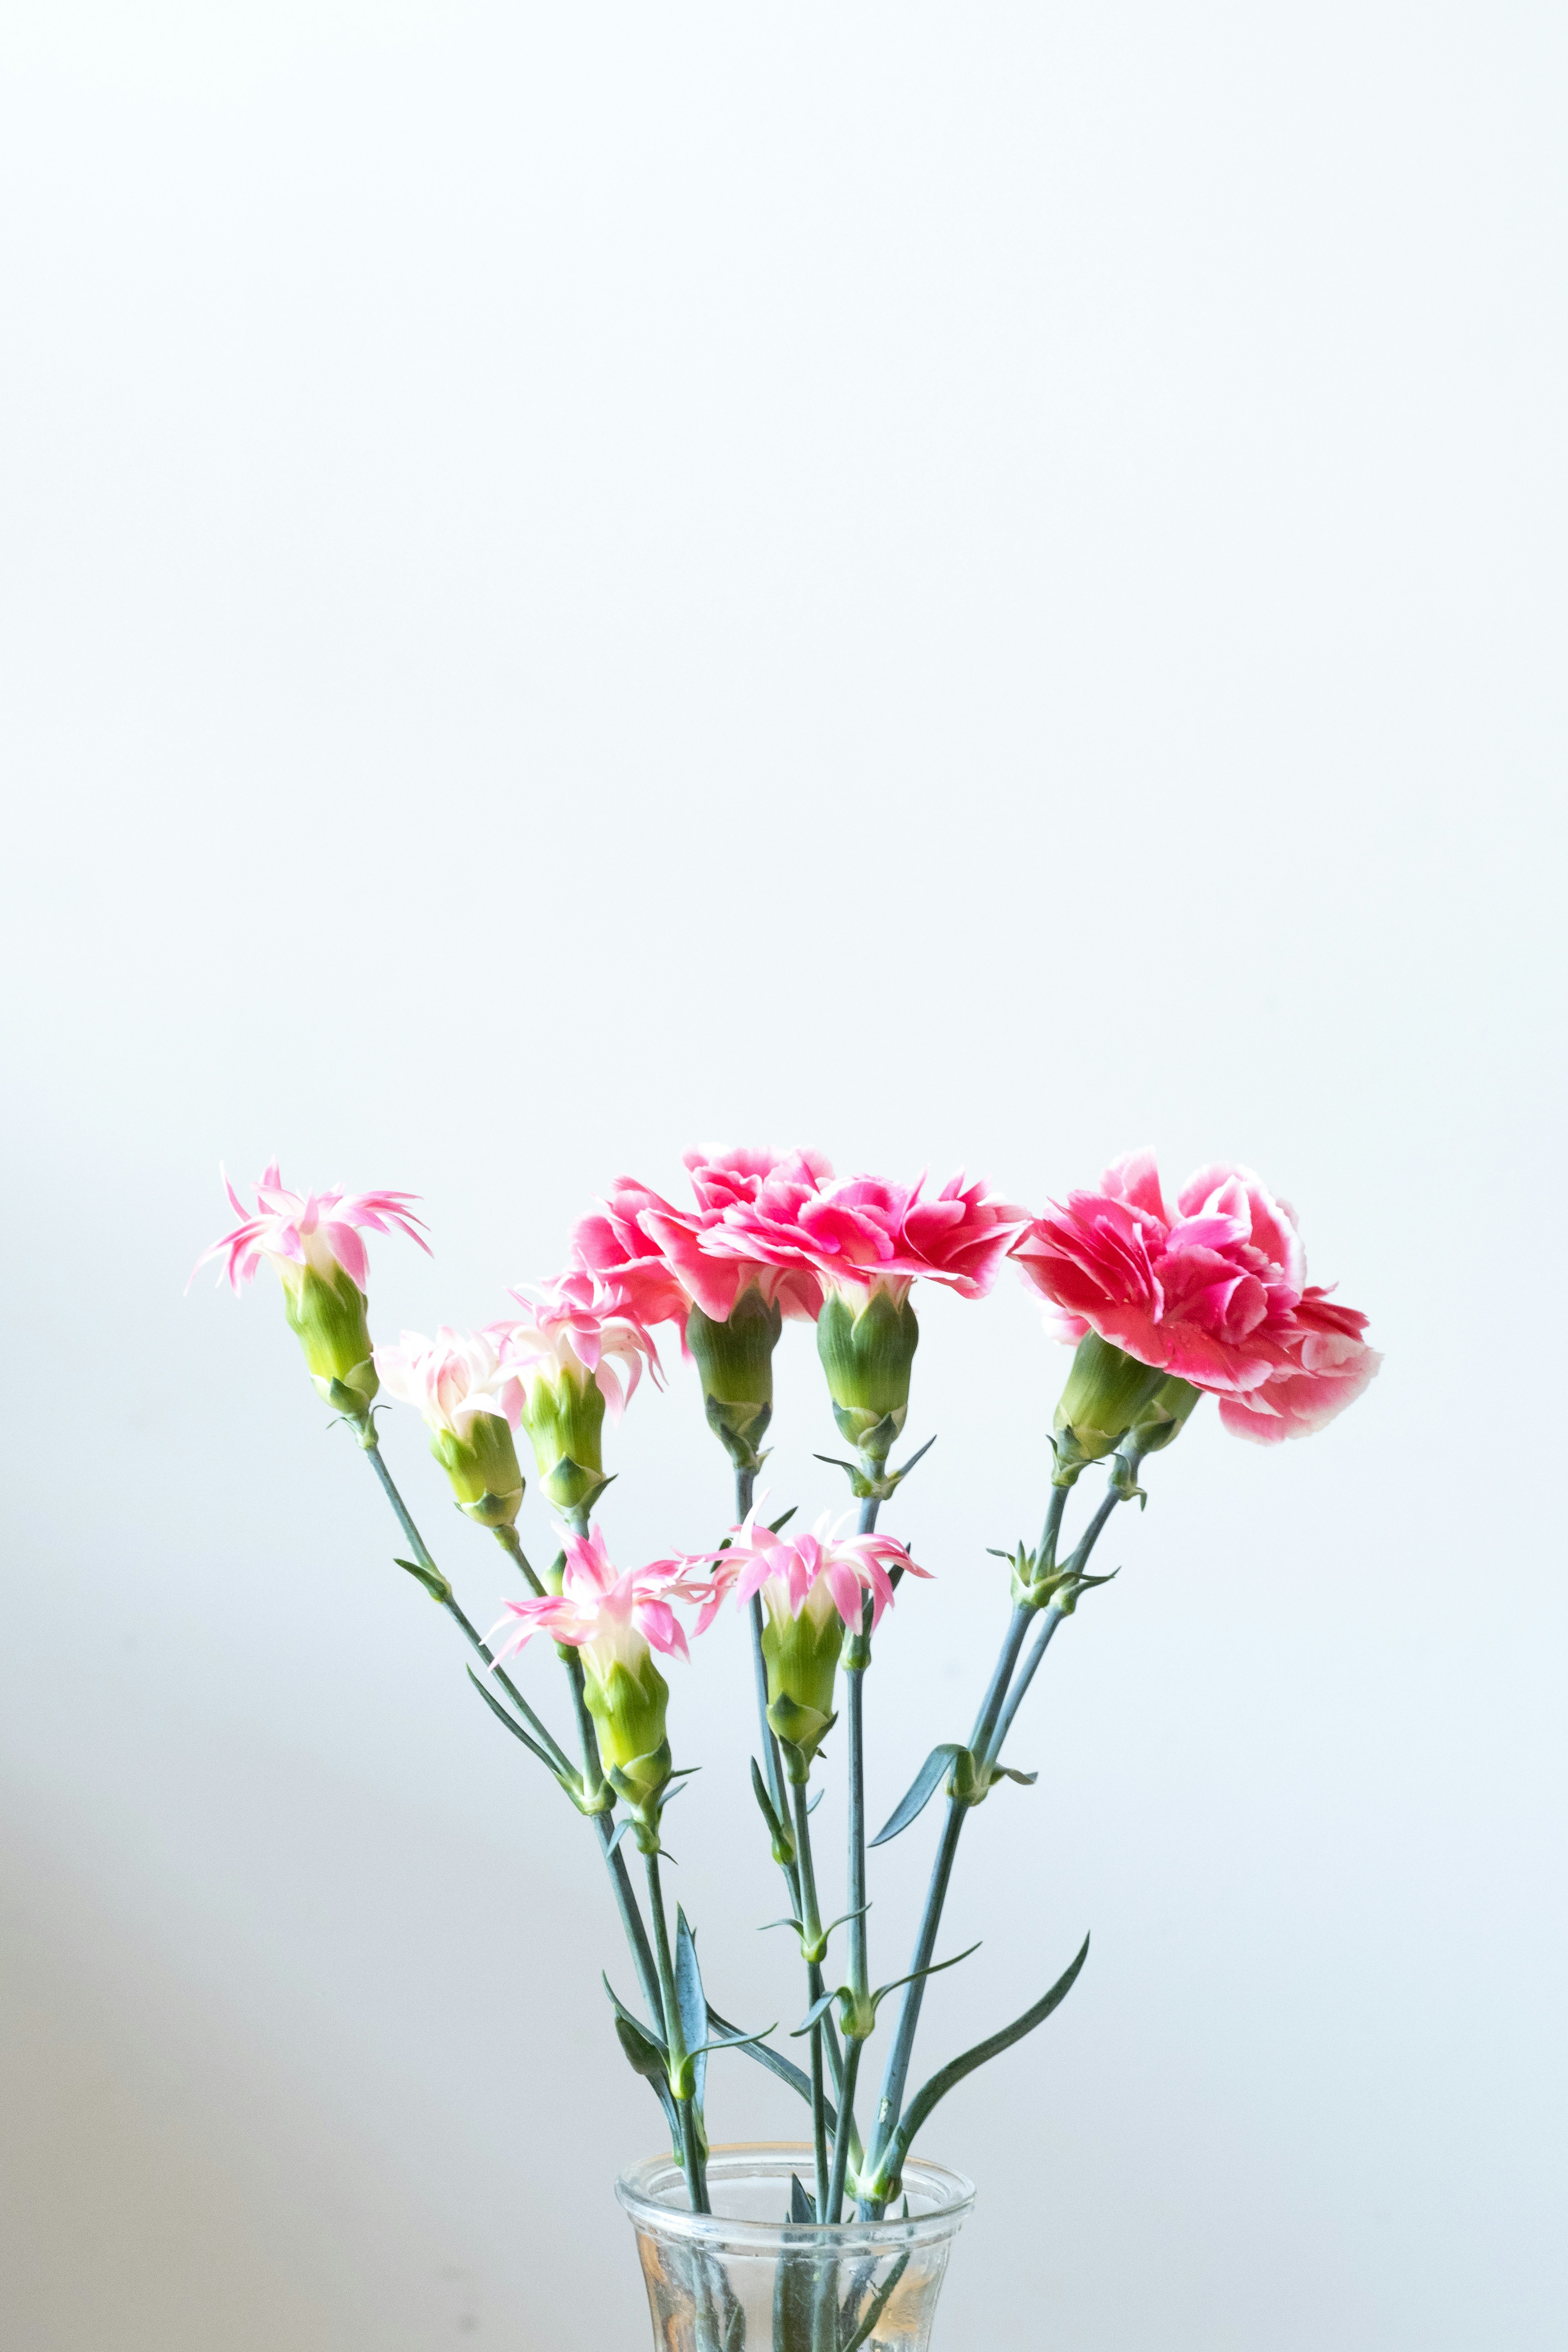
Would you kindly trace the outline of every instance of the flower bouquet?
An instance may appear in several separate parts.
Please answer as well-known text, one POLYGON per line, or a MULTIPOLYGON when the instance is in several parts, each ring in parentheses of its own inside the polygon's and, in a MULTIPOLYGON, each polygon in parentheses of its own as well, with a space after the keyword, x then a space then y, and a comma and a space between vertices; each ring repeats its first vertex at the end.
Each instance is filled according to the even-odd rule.
POLYGON ((427 1247, 407 1192, 294 1194, 269 1167, 235 1228, 213 1245, 237 1291, 269 1262, 318 1391, 366 1455, 407 1547, 398 1562, 457 1626, 479 1664, 468 1675, 483 1705, 588 1822, 628 1949, 627 2000, 605 1978, 615 2038, 659 2105, 668 2146, 616 2185, 637 2229, 658 2342, 676 2352, 856 2352, 894 2344, 923 2352, 952 2240, 973 2197, 970 2183, 915 2153, 916 2138, 952 2086, 1033 2032, 1065 2000, 1087 1960, 1089 1938, 1026 2011, 917 2082, 912 2070, 925 1986, 971 1954, 935 1955, 964 1825, 1001 1780, 1031 1781, 1004 1759, 1014 1722, 1059 1627, 1107 1578, 1091 1568, 1102 1529, 1208 1394, 1230 1433, 1267 1444, 1315 1430, 1355 1398, 1377 1368, 1362 1316, 1309 1284, 1294 1213, 1246 1169, 1206 1167, 1168 1205, 1152 1153, 1135 1153, 1039 1216, 957 1176, 936 1193, 863 1176, 840 1180, 816 1151, 688 1154, 692 1202, 682 1207, 625 1178, 573 1234, 565 1272, 510 1296, 516 1312, 479 1330, 372 1342, 365 1232, 399 1233, 427 1247), (878 1521, 932 1440, 895 1465, 909 1412, 921 1282, 981 1300, 1008 1260, 1048 1304, 1047 1326, 1076 1350, 1040 1460, 1039 1540, 994 1554, 999 1652, 965 1738, 936 1745, 889 1820, 869 1836, 865 1802, 867 1690, 885 1612, 933 1572, 878 1521), (684 1909, 670 1910, 661 1868, 663 1818, 696 1766, 677 1759, 661 1658, 679 1658, 727 1607, 746 1619, 757 1708, 751 1781, 804 1973, 800 2021, 784 2036, 733 2021, 712 2004, 684 1909), (661 1366, 654 1334, 671 1324, 700 1378, 706 1418, 733 1470, 734 1513, 709 1549, 622 1567, 594 1512, 606 1486, 603 1426, 661 1366), (801 1528, 756 1492, 773 1411, 774 1352, 787 1319, 814 1324, 855 1519, 801 1528), (459 1513, 500 1543, 517 1582, 487 1634, 466 1613, 386 1468, 375 1423, 385 1397, 417 1407, 459 1513), (875 1983, 868 1915, 869 1853, 910 1829, 939 1792, 943 1801, 929 1888, 908 1963, 875 1983), (707 2063, 738 2052, 800 2095, 800 2145, 710 2147, 704 2122, 707 2063), (848 1830, 837 1908, 813 1842, 814 1787, 840 1724, 848 1830), (535 1565, 517 1532, 525 1486, 517 1432, 525 1431, 559 1539, 535 1565), (558 1660, 559 1704, 525 1692, 521 1654, 542 1635, 558 1660), (1103 1465, 1103 1492, 1069 1536, 1073 1487, 1103 1465))

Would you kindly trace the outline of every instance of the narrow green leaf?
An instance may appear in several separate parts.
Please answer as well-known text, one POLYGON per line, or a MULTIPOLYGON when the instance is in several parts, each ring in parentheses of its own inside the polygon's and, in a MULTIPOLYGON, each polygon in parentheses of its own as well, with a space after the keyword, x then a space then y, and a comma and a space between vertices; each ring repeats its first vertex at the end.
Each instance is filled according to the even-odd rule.
POLYGON ((797 1507, 791 1507, 771 1524, 771 1533, 779 1534, 784 1528, 796 1514, 797 1507))
POLYGON ((626 2021, 647 2039, 656 2042, 662 2059, 665 2051, 662 2037, 654 2033, 644 2021, 640 2019, 619 1999, 606 1975, 602 1972, 602 1981, 607 1995, 618 2017, 626 2021))
MULTIPOLYGON (((784 2055, 764 2043, 736 2040, 733 2046, 743 2049, 746 2054, 795 2091, 809 2107, 812 2101, 812 2084, 805 2071, 784 2055)), ((710 2029, 721 2034, 737 2037, 741 2030, 725 2020, 710 2005, 708 2013, 710 2029)), ((829 2132, 837 2132, 837 2117, 832 2102, 824 2101, 829 2132)))
POLYGON ((940 1784, 946 1779, 957 1759, 969 1753, 956 1743, 945 1743, 931 1751, 907 1793, 879 1834, 868 1843, 875 1848, 893 1839, 914 1822, 940 1784))
POLYGON ((830 1987, 812 2005, 800 2026, 792 2030, 791 2038, 799 2038, 808 2032, 837 1997, 839 1989, 830 1987))
POLYGON ((752 2034, 723 2035, 708 2041, 688 2053, 692 2058, 724 2049, 747 2047, 765 2039, 766 2035, 776 2030, 776 2022, 752 2034))
POLYGON ((468 1679, 495 1716, 530 1752, 544 1764, 553 1779, 562 1780, 552 1760, 542 1748, 515 1719, 471 1667, 467 1669, 468 1679))
POLYGON ((980 1948, 982 1944, 977 1943, 943 1962, 931 1964, 881 1987, 872 1996, 873 2014, 887 1995, 903 1985, 958 1965, 980 1948))
POLYGON ((907 2249, 894 2263, 882 2285, 872 2297, 859 2324, 842 2347, 842 2352, 858 2352, 879 2321, 910 2260, 910 2252, 907 2249))
POLYGON ((678 1904, 675 1961, 676 1993, 682 2036, 693 2059, 694 2095, 699 2115, 702 2112, 705 2090, 706 2060, 698 2051, 704 2042, 707 2027, 707 2007, 697 1958, 695 1941, 682 1908, 678 1904))
POLYGON ((1090 1938, 1087 1936, 1075 1959, 1042 1999, 1012 2023, 939 2070, 916 2095, 900 2123, 880 2169, 884 2178, 896 2179, 916 2134, 944 2095, 982 2064, 1025 2037, 1054 2011, 1070 1990, 1087 1958, 1090 1938))
POLYGON ((439 1605, 446 1606, 452 1599, 452 1589, 448 1581, 437 1572, 433 1572, 417 1563, 395 1556, 395 1562, 411 1575, 439 1605))
POLYGON ((805 2189, 798 2177, 792 2173, 790 2223, 815 2225, 817 2220, 815 2200, 805 2189))
POLYGON ((668 2070, 664 2053, 643 2031, 618 2012, 614 2020, 615 2028, 622 2047, 634 2071, 644 2078, 657 2083, 668 2081, 668 2070))
POLYGON ((1005 1778, 1020 1785, 1032 1786, 1037 1783, 1039 1776, 1037 1771, 1025 1771, 1009 1767, 992 1766, 993 1776, 1005 1778))

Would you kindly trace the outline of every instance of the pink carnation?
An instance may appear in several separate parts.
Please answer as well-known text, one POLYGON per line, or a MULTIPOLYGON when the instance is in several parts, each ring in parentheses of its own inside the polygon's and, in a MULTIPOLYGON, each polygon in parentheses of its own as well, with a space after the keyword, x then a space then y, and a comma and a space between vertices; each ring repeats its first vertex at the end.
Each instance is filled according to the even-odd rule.
POLYGON ((884 1287, 900 1304, 917 1278, 942 1282, 966 1297, 980 1297, 990 1288, 1009 1244, 1028 1222, 1028 1212, 987 1195, 983 1182, 966 1185, 962 1171, 932 1196, 923 1199, 924 1176, 910 1188, 865 1175, 818 1185, 784 1202, 765 1198, 739 1209, 721 1236, 702 1236, 704 1249, 731 1246, 783 1266, 807 1268, 828 1288, 849 1294, 858 1307, 871 1291, 884 1287))
POLYGON ((583 1268, 572 1268, 547 1286, 513 1288, 510 1294, 527 1312, 524 1318, 489 1326, 486 1335, 495 1345, 503 1371, 519 1380, 530 1399, 539 1380, 554 1385, 565 1371, 585 1372, 598 1386, 613 1418, 617 1418, 637 1385, 645 1360, 658 1381, 660 1370, 656 1347, 626 1283, 605 1280, 583 1268), (616 1366, 626 1379, 624 1391, 616 1366))
POLYGON ((237 1294, 254 1276, 262 1258, 272 1262, 281 1275, 300 1274, 308 1267, 325 1276, 334 1265, 342 1267, 363 1293, 368 1289, 368 1257, 358 1229, 364 1228, 384 1234, 398 1229, 430 1254, 408 1205, 419 1196, 385 1190, 351 1195, 340 1187, 302 1196, 283 1188, 278 1163, 272 1162, 258 1184, 255 1213, 250 1213, 225 1173, 223 1179, 230 1203, 242 1222, 204 1252, 192 1274, 216 1256, 225 1256, 226 1276, 237 1294))
POLYGON ((836 1608, 847 1627, 860 1629, 863 1593, 874 1596, 874 1625, 894 1595, 889 1570, 895 1567, 922 1579, 929 1576, 894 1538, 875 1533, 841 1536, 824 1514, 811 1532, 788 1538, 758 1522, 754 1508, 722 1551, 711 1556, 718 1569, 697 1628, 702 1632, 731 1591, 742 1605, 760 1591, 766 1593, 775 1619, 800 1617, 816 1593, 818 1597, 815 1613, 826 1616, 824 1601, 836 1608))
POLYGON ((910 1189, 863 1175, 828 1186, 801 1204, 797 1223, 798 1244, 826 1285, 858 1300, 876 1288, 885 1288, 901 1304, 915 1279, 933 1280, 973 1300, 988 1292, 1009 1244, 1028 1222, 1028 1211, 988 1195, 983 1181, 966 1185, 962 1171, 931 1197, 922 1198, 924 1175, 910 1189))
POLYGON ((564 1539, 565 1559, 561 1593, 505 1602, 505 1614, 489 1633, 498 1663, 520 1650, 536 1633, 546 1632, 558 1643, 585 1650, 596 1680, 605 1681, 617 1662, 634 1671, 647 1648, 688 1657, 687 1636, 669 1604, 671 1600, 705 1600, 711 1588, 692 1574, 699 1563, 680 1559, 658 1560, 639 1569, 618 1571, 610 1559, 602 1532, 595 1525, 586 1538, 569 1534, 564 1539))
POLYGON ((1165 1204, 1152 1151, 1131 1154, 1104 1172, 1099 1192, 1076 1192, 1033 1223, 1012 1251, 1026 1278, 1060 1311, 1052 1320, 1060 1337, 1076 1341, 1090 1329, 1133 1357, 1222 1397, 1222 1418, 1232 1432, 1268 1442, 1320 1426, 1361 1393, 1381 1360, 1362 1340, 1368 1318, 1305 1284, 1306 1265, 1293 1211, 1272 1197, 1251 1171, 1221 1165, 1200 1170, 1181 1191, 1175 1216, 1165 1204))
POLYGON ((693 1303, 714 1322, 727 1321, 742 1292, 752 1284, 786 1315, 815 1318, 821 1305, 821 1288, 802 1253, 778 1245, 793 1230, 800 1205, 832 1171, 821 1154, 801 1150, 784 1155, 743 1147, 708 1157, 698 1151, 684 1155, 697 1201, 694 1209, 679 1208, 632 1178, 618 1177, 598 1213, 581 1221, 573 1236, 572 1253, 575 1265, 619 1286, 643 1324, 685 1320, 693 1303))

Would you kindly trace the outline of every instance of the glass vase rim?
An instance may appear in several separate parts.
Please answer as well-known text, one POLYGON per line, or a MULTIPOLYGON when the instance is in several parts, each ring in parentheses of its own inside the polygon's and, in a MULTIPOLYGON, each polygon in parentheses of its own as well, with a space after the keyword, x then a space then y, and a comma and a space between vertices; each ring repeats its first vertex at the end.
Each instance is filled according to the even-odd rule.
MULTIPOLYGON (((687 2186, 679 2162, 667 2150, 632 2165, 615 2182, 616 2198, 638 2227, 721 2249, 763 2252, 787 2247, 800 2252, 883 2248, 933 2242, 953 2236, 975 2202, 975 2185, 963 2174, 922 2158, 909 2158, 902 2168, 905 2189, 915 2183, 934 2201, 922 2211, 889 2215, 879 2221, 851 2221, 835 2223, 755 2221, 718 2213, 700 2214, 657 2193, 661 2185, 684 2197, 687 2186)), ((721 2143, 709 2149, 708 2170, 720 2179, 775 2172, 810 2175, 816 2159, 811 2143, 788 2141, 721 2143)))

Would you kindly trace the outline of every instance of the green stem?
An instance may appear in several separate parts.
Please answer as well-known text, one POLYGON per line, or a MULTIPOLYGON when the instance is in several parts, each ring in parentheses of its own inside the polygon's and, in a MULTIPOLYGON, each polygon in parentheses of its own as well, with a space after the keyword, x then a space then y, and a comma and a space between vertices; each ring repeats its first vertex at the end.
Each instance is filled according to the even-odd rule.
POLYGON ((534 1597, 545 1598, 545 1588, 524 1554, 514 1527, 509 1525, 494 1528, 493 1532, 497 1539, 511 1558, 522 1575, 534 1597))
POLYGON ((843 2203, 852 2129, 850 2118, 863 2042, 853 2036, 846 2043, 844 2057, 844 2078, 839 2099, 837 2126, 835 2137, 825 2218, 830 2224, 839 2222, 843 2217, 843 2203))
MULTIPOLYGON (((687 2059, 657 1852, 646 1855, 649 1906, 654 1924, 658 1983, 662 2002, 665 2042, 672 2084, 687 2059)), ((680 2152, 693 2212, 710 2211, 690 2094, 676 2101, 683 2144, 680 2152)))
POLYGON ((1042 1612, 1038 1633, 1028 1656, 1012 1685, 983 1761, 988 1767, 994 1765, 999 1757, 1013 1722, 1058 1627, 1063 1622, 1064 1612, 1053 1602, 1042 1612))
MULTIPOLYGON (((810 1832, 806 1782, 791 1782, 802 1905, 799 1916, 807 1943, 814 1948, 820 1940, 820 1925, 810 1832)), ((811 2029, 812 2112, 817 2217, 820 2221, 826 2212, 829 2167, 825 2105, 823 2020, 817 2018, 811 2029)), ((820 1984, 820 1968, 808 1964, 808 1989, 820 1984)), ((821 1996, 813 1989, 812 2000, 821 1996)))
MULTIPOLYGON (((884 2074, 868 2169, 874 2179, 899 2122, 927 1979, 918 1975, 905 1989, 895 2038, 884 2074)), ((971 1738, 971 1750, 977 1759, 993 1760, 1016 1711, 1016 1705, 998 1726, 1032 1611, 1016 1607, 971 1738)), ((921 1970, 931 1963, 964 1818, 971 1808, 958 1798, 950 1798, 942 1839, 933 1867, 912 1967, 921 1970)), ((1071 1558, 1070 1566, 1081 1574, 1098 1537, 1123 1496, 1110 1486, 1071 1558)), ((1040 1560, 1053 1563, 1068 1489, 1053 1488, 1042 1534, 1040 1560)), ((1026 1688, 1049 1643, 1056 1624, 1047 1624, 1024 1675, 1023 1688, 1026 1688)))
MULTIPOLYGON (((948 1799, 947 1812, 910 1966, 912 1978, 903 1990, 897 2028, 885 2068, 873 2135, 868 2170, 873 2180, 899 2121, 926 1985, 924 1971, 931 1964, 965 1816, 971 1809, 965 1801, 953 1795, 948 1799)), ((1002 1648, 971 1737, 971 1752, 979 1758, 988 1743, 1033 1612, 1026 1607, 1015 1607, 1002 1648)))
MULTIPOLYGON (((419 1565, 447 1591, 443 1605, 553 1759, 559 1771, 571 1776, 570 1760, 503 1669, 496 1666, 492 1652, 452 1596, 387 1469, 373 1432, 361 1441, 419 1565)), ((608 1853, 612 1826, 606 1813, 593 1817, 608 1865, 614 1896, 628 1942, 651 2022, 658 2023, 661 2011, 658 1979, 647 1935, 622 1852, 608 1853)), ((584 1761, 591 1760, 594 1786, 599 1784, 600 1768, 592 1723, 587 1718, 584 1761)), ((516 1555, 531 1582, 538 1583, 517 1545, 516 1555)), ((582 1679, 582 1666, 577 1663, 577 1683, 582 1679)))
POLYGON ((507 1674, 496 1664, 493 1653, 458 1603, 405 1505, 373 1435, 363 1448, 391 1503, 418 1565, 441 1587, 440 1603, 452 1618, 550 1756, 556 1769, 570 1776, 573 1770, 567 1756, 507 1674))

